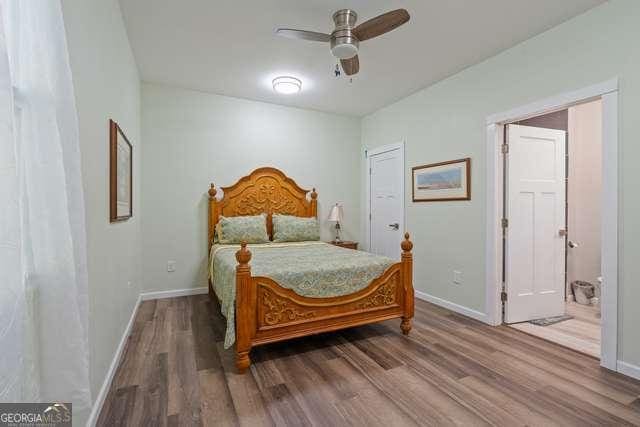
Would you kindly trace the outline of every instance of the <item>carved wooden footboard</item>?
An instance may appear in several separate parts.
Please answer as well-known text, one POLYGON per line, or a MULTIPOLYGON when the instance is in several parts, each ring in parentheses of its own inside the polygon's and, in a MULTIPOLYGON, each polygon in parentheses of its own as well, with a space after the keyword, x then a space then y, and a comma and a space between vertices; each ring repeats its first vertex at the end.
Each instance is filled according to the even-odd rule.
POLYGON ((301 296, 290 290, 282 287, 274 280, 264 277, 252 277, 250 267, 251 253, 244 242, 236 254, 238 264, 236 270, 236 366, 241 373, 246 371, 250 364, 249 353, 252 347, 273 342, 402 317, 401 328, 404 334, 409 333, 414 312, 414 294, 412 282, 412 244, 407 233, 402 244, 401 262, 392 265, 379 278, 375 279, 365 288, 353 294, 329 298, 310 298, 301 296))

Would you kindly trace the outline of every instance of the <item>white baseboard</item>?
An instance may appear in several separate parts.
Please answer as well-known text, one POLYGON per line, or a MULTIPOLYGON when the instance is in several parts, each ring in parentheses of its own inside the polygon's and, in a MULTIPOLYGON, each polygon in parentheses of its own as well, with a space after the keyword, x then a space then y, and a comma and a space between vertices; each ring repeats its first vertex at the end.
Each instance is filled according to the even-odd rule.
POLYGON ((640 366, 638 366, 625 362, 619 360, 617 363, 617 370, 618 372, 633 378, 640 380, 640 366))
POLYGON ((491 324, 490 320, 486 314, 469 308, 461 305, 456 304, 451 302, 428 294, 417 290, 414 291, 416 297, 423 300, 430 302, 434 304, 448 309, 455 312, 485 323, 491 324))
POLYGON ((199 288, 180 289, 174 290, 162 291, 146 292, 140 294, 142 301, 175 297, 187 296, 204 294, 208 293, 208 287, 201 287, 199 288))
POLYGON ((86 425, 92 427, 96 425, 99 415, 114 378, 118 366, 128 338, 131 332, 138 309, 142 300, 142 295, 139 296, 132 311, 130 319, 124 331, 106 375, 102 386, 98 394, 94 403, 88 420, 86 425))

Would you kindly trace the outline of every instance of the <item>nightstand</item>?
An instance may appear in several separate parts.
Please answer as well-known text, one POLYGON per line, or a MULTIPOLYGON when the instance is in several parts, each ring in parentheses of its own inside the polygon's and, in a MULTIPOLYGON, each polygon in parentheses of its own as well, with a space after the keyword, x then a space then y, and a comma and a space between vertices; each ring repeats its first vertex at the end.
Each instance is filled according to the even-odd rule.
POLYGON ((341 247, 350 249, 357 250, 358 244, 358 242, 350 241, 343 241, 337 242, 333 241, 329 241, 330 244, 341 247))

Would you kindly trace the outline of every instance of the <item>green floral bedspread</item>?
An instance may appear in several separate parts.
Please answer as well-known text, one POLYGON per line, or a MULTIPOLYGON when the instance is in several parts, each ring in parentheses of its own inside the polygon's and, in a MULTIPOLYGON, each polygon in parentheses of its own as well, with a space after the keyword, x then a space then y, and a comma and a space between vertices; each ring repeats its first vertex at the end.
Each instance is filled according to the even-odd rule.
MULTIPOLYGON (((347 249, 321 242, 297 242, 293 243, 274 243, 247 245, 253 256, 250 263, 253 276, 269 277, 284 287, 292 290, 301 296, 310 297, 334 297, 353 293, 366 287, 374 279, 378 277, 396 261, 389 258, 375 255, 366 252, 347 249)), ((214 245, 211 252, 210 271, 214 290, 221 302, 222 314, 228 319, 224 347, 229 348, 235 341, 235 270, 237 262, 234 256, 240 245, 214 245)))

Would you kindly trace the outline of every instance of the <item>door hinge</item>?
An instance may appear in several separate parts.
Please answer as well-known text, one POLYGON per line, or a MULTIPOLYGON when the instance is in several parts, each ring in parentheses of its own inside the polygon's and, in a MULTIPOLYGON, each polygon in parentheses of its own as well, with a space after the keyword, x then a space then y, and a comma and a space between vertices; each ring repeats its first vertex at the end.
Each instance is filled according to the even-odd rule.
POLYGON ((506 144, 502 144, 502 153, 504 154, 508 154, 509 150, 509 145, 505 143, 506 144))
POLYGON ((509 222, 507 218, 502 218, 501 220, 501 224, 502 228, 508 228, 509 222))
POLYGON ((369 215, 369 219, 371 222, 372 217, 371 212, 369 215))
POLYGON ((501 300, 502 302, 506 302, 507 300, 507 293, 504 291, 502 291, 501 294, 501 300))
POLYGON ((369 168, 369 173, 371 176, 372 172, 372 168, 369 168))

